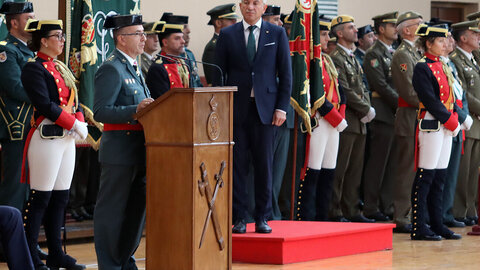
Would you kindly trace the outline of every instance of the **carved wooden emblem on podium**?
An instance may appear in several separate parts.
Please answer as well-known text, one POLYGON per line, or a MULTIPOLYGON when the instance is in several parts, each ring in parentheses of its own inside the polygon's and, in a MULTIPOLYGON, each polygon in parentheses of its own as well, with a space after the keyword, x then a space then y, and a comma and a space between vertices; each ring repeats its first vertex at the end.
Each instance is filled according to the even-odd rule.
POLYGON ((209 102, 210 106, 212 112, 209 115, 207 123, 207 133, 210 140, 214 141, 218 139, 220 134, 219 116, 217 112, 216 112, 218 104, 216 100, 215 99, 215 95, 212 95, 212 97, 209 102))

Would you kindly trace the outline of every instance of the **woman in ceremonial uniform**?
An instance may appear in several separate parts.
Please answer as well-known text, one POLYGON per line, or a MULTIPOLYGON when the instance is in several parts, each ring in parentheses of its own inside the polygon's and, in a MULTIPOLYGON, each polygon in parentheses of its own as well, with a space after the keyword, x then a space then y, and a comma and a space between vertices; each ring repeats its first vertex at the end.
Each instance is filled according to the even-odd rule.
MULTIPOLYGON (((24 154, 24 159, 28 157, 31 193, 25 209, 24 223, 27 240, 32 257, 35 269, 54 269, 65 268, 70 270, 85 269, 84 265, 77 264, 75 259, 65 254, 62 249, 61 234, 61 228, 64 223, 64 216, 69 197, 69 190, 73 175, 75 160, 75 139, 85 139, 88 133, 83 115, 78 109, 78 98, 74 76, 63 63, 55 59, 64 49, 65 35, 62 31, 62 21, 58 20, 45 21, 29 20, 26 26, 26 31, 32 32, 32 40, 28 47, 38 55, 24 66, 21 77, 24 87, 34 107, 34 118, 32 122, 32 128, 27 138, 24 154), (45 264, 39 259, 36 247, 40 228, 43 219, 48 249, 48 256, 45 264)), ((26 176, 22 172, 22 180, 26 176)))
POLYGON ((456 112, 459 108, 455 102, 455 97, 453 85, 454 81, 453 75, 448 67, 440 58, 445 52, 447 48, 447 39, 448 29, 440 26, 434 26, 420 25, 416 33, 420 37, 417 42, 420 48, 424 50, 424 57, 415 65, 412 81, 413 86, 420 100, 418 116, 416 160, 417 171, 412 190, 412 225, 411 240, 426 240, 437 241, 443 238, 450 239, 461 239, 460 235, 449 230, 443 223, 443 213, 442 209, 443 189, 446 176, 446 170, 449 162, 452 144, 452 137, 456 136, 460 130, 460 126, 456 112), (428 215, 430 219, 430 227, 425 223, 428 215))
MULTIPOLYGON (((297 220, 315 220, 326 221, 328 217, 329 204, 331 199, 332 188, 339 144, 339 133, 343 131, 348 125, 345 119, 345 97, 341 88, 338 83, 338 74, 332 60, 329 55, 322 52, 322 74, 323 86, 325 94, 325 102, 320 106, 317 105, 321 102, 313 102, 312 111, 315 119, 312 119, 312 131, 309 139, 305 178, 301 182, 299 189, 298 200, 300 203, 297 208, 297 220)), ((330 21, 325 19, 321 16, 319 20, 320 28, 320 41, 322 51, 327 49, 329 37, 330 21)))

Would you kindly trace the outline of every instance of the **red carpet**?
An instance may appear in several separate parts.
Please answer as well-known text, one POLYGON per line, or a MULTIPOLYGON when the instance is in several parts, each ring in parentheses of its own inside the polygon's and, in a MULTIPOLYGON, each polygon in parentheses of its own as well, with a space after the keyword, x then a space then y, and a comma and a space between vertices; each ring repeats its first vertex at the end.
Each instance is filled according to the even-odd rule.
POLYGON ((240 262, 270 264, 286 264, 361 253, 383 250, 388 249, 392 249, 392 229, 396 226, 393 224, 361 223, 318 222, 296 221, 270 221, 269 224, 274 231, 270 234, 260 234, 254 233, 254 223, 247 224, 247 234, 232 234, 232 257, 234 262, 240 262))

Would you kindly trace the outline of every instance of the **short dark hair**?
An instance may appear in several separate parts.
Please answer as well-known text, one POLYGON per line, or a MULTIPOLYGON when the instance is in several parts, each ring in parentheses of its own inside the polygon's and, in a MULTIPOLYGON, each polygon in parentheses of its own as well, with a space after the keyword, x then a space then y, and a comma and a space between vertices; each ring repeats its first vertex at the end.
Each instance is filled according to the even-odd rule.
POLYGON ((338 37, 337 33, 338 31, 342 31, 344 28, 345 24, 340 24, 335 26, 331 29, 330 33, 334 36, 333 37, 337 38, 337 42, 338 41, 338 37))
POLYGON ((453 30, 452 32, 452 36, 456 42, 459 42, 461 37, 462 36, 466 33, 466 29, 461 29, 463 30, 453 30))
POLYGON ((159 42, 161 47, 163 47, 163 39, 168 39, 172 33, 159 33, 158 36, 159 42))
POLYGON ((381 27, 386 28, 386 26, 387 22, 375 22, 374 25, 374 29, 375 33, 379 34, 380 33, 379 28, 381 27))
POLYGON ((427 45, 426 47, 427 42, 434 43, 435 39, 439 37, 431 37, 425 36, 423 37, 419 37, 421 38, 417 39, 416 44, 419 48, 423 49, 423 51, 427 52, 427 45))
POLYGON ((18 18, 20 14, 8 14, 5 16, 6 26, 8 31, 10 31, 11 27, 12 27, 11 22, 11 20, 16 19, 18 18))

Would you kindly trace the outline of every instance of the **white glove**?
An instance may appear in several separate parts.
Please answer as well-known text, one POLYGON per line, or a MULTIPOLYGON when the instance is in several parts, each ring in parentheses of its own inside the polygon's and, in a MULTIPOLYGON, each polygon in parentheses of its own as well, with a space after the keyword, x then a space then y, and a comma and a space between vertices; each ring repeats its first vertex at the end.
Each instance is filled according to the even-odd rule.
POLYGON ((470 130, 471 127, 473 123, 473 120, 470 115, 467 115, 466 119, 464 121, 461 126, 461 129, 468 130, 466 131, 470 130))
POLYGON ((346 120, 344 119, 336 126, 336 130, 339 132, 341 132, 346 129, 348 125, 346 120))
POLYGON ((80 120, 75 120, 73 127, 73 131, 74 131, 79 135, 81 140, 85 140, 88 134, 88 132, 87 123, 79 121, 80 120))
POLYGON ((457 122, 457 126, 455 130, 453 131, 450 130, 445 128, 445 130, 444 128, 446 134, 453 137, 456 137, 461 129, 460 126, 459 122, 458 124, 457 122))
POLYGON ((375 109, 372 107, 370 107, 369 111, 366 116, 365 115, 362 119, 361 117, 361 122, 364 123, 368 123, 370 122, 375 118, 376 114, 375 109))
POLYGON ((79 134, 75 131, 70 131, 69 134, 75 141, 82 141, 82 140, 79 134))

